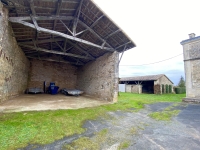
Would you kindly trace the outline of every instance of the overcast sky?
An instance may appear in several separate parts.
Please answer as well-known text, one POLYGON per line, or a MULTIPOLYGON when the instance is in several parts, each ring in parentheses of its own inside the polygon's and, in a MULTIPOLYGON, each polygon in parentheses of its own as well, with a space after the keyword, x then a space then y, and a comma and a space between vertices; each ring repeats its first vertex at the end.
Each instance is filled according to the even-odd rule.
POLYGON ((179 55, 182 53, 182 45, 179 45, 181 41, 189 38, 187 34, 194 33, 198 36, 200 35, 200 10, 199 8, 200 4, 200 0, 93 0, 126 34, 133 40, 137 47, 132 49, 125 52, 121 61, 119 69, 119 77, 127 77, 145 75, 161 74, 165 74, 173 81, 176 86, 181 76, 184 76, 184 70, 183 55, 179 55), (163 62, 150 65, 142 65, 156 62, 164 60, 178 55, 180 56, 163 62), (134 65, 132 66, 125 66, 127 65, 134 65))

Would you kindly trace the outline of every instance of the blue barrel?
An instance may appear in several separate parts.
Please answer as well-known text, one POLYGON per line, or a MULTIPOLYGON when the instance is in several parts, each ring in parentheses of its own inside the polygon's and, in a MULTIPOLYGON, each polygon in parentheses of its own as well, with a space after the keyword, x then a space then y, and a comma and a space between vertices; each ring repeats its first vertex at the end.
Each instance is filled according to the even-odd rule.
POLYGON ((55 87, 55 83, 54 82, 50 82, 50 87, 49 87, 51 95, 52 93, 53 95, 55 87))
POLYGON ((54 95, 58 93, 59 86, 58 88, 58 86, 54 86, 54 88, 55 89, 51 90, 51 94, 54 95))

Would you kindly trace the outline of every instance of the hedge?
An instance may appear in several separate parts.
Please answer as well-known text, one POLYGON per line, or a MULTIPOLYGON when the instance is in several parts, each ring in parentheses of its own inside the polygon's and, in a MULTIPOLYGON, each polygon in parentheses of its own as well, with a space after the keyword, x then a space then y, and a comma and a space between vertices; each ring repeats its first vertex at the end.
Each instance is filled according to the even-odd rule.
POLYGON ((166 86, 166 93, 169 93, 169 87, 166 83, 165 88, 166 86))
POLYGON ((172 85, 169 85, 169 93, 172 93, 172 85))
POLYGON ((186 88, 184 87, 175 87, 174 89, 176 94, 179 94, 186 93, 186 88))

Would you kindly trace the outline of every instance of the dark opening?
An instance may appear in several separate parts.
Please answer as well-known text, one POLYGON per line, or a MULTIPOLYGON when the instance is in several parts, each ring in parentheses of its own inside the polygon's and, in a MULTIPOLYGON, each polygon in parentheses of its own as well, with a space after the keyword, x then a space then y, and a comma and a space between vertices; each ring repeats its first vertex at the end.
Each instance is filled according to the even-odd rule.
POLYGON ((154 92, 154 81, 144 81, 142 84, 142 93, 144 93, 153 94, 154 92))

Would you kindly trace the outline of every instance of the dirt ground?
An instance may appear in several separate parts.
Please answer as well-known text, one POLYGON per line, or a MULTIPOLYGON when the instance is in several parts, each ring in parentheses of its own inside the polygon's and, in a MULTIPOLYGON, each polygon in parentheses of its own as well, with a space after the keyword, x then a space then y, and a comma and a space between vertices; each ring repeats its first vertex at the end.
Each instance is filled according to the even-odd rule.
POLYGON ((200 150, 200 104, 196 104, 180 103, 175 105, 174 109, 180 110, 180 113, 170 121, 156 121, 147 115, 153 112, 161 111, 167 107, 174 105, 174 103, 155 103, 157 104, 146 105, 145 109, 143 109, 138 112, 125 112, 119 111, 113 112, 109 112, 107 117, 101 118, 96 119, 98 120, 88 120, 83 126, 86 130, 86 132, 82 134, 78 135, 74 135, 44 146, 36 145, 30 145, 27 147, 20 150, 28 150, 32 149, 39 150, 58 150, 69 149, 65 146, 70 146, 71 144, 71 149, 86 149, 91 150, 96 148, 93 147, 95 144, 102 150, 116 150, 120 149, 135 150, 193 150, 200 150), (81 144, 75 141, 82 139, 87 139, 81 144), (106 131, 104 135, 100 137, 98 133, 102 131, 106 131), (83 148, 89 140, 89 148, 83 148), (76 147, 79 146, 80 148, 76 147))
POLYGON ((75 109, 88 107, 92 107, 101 105, 105 104, 109 104, 109 102, 103 101, 101 101, 92 97, 86 96, 68 96, 60 94, 55 95, 45 94, 25 94, 4 102, 0 104, 0 112, 10 112, 29 111, 35 111, 48 110, 67 109, 75 109))

